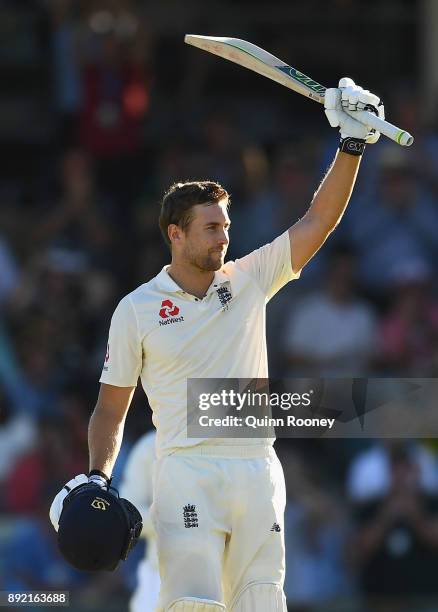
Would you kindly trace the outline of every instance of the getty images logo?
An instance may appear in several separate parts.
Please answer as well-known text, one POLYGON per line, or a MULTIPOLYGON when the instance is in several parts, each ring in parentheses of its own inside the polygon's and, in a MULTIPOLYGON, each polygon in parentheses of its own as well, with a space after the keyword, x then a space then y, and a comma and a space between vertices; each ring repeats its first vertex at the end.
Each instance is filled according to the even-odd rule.
POLYGON ((171 300, 167 299, 162 301, 160 310, 159 311, 159 316, 163 319, 159 321, 160 326, 184 321, 184 316, 177 317, 180 311, 180 310, 171 300))

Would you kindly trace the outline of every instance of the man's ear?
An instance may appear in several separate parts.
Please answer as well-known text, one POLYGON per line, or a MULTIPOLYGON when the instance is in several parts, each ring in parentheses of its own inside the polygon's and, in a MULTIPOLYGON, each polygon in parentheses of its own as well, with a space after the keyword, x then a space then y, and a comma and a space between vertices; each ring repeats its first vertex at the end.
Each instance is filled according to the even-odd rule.
POLYGON ((169 224, 168 229, 168 236, 171 243, 178 242, 182 239, 183 231, 181 227, 176 224, 169 224))

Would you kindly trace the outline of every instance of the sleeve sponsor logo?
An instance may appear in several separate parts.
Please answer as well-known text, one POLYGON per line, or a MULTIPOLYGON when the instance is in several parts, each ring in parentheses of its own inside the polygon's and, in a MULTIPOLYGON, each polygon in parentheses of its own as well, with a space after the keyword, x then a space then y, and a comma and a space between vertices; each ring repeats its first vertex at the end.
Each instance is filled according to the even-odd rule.
POLYGON ((110 356, 110 347, 108 342, 105 357, 103 369, 104 371, 108 371, 108 364, 110 356))

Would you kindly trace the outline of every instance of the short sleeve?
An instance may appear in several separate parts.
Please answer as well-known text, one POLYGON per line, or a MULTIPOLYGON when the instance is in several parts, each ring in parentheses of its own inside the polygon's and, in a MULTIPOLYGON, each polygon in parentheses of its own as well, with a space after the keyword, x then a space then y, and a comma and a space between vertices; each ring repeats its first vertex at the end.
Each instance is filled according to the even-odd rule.
POLYGON ((100 382, 116 386, 125 387, 136 386, 142 367, 142 346, 138 332, 136 315, 130 298, 127 296, 121 300, 113 314, 111 321, 106 355, 101 377, 100 382))
POLYGON ((300 272, 296 273, 293 272, 291 262, 291 249, 290 245, 289 232, 286 231, 271 242, 250 253, 241 259, 236 260, 235 264, 237 268, 242 270, 252 277, 258 283, 268 300, 272 298, 282 287, 290 281, 300 277, 300 272))

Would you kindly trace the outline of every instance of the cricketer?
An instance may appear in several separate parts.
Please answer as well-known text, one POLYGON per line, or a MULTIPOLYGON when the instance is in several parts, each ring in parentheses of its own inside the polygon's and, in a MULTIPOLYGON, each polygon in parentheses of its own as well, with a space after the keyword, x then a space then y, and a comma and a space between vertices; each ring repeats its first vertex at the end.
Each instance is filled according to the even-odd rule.
MULTIPOLYGON (((188 439, 186 427, 187 400, 186 387, 187 378, 268 378, 265 330, 266 304, 286 283, 299 277, 301 271, 339 223, 349 201, 366 144, 376 142, 380 135, 354 119, 354 112, 366 109, 384 117, 380 98, 343 77, 337 87, 325 91, 325 113, 331 126, 341 129, 340 149, 316 192, 305 215, 273 241, 235 261, 224 261, 229 243, 230 214, 228 193, 224 187, 208 180, 172 184, 162 200, 159 225, 171 252, 171 262, 156 276, 124 297, 113 314, 98 400, 89 424, 90 479, 103 488, 107 487, 122 441, 124 422, 139 378, 147 395, 157 433, 151 518, 156 532, 161 586, 156 612, 287 612, 283 586, 285 570, 284 528, 285 486, 283 471, 270 438, 226 439, 220 438, 188 439)), ((62 513, 62 495, 50 516, 62 513)), ((139 471, 138 480, 146 477, 139 471)))

